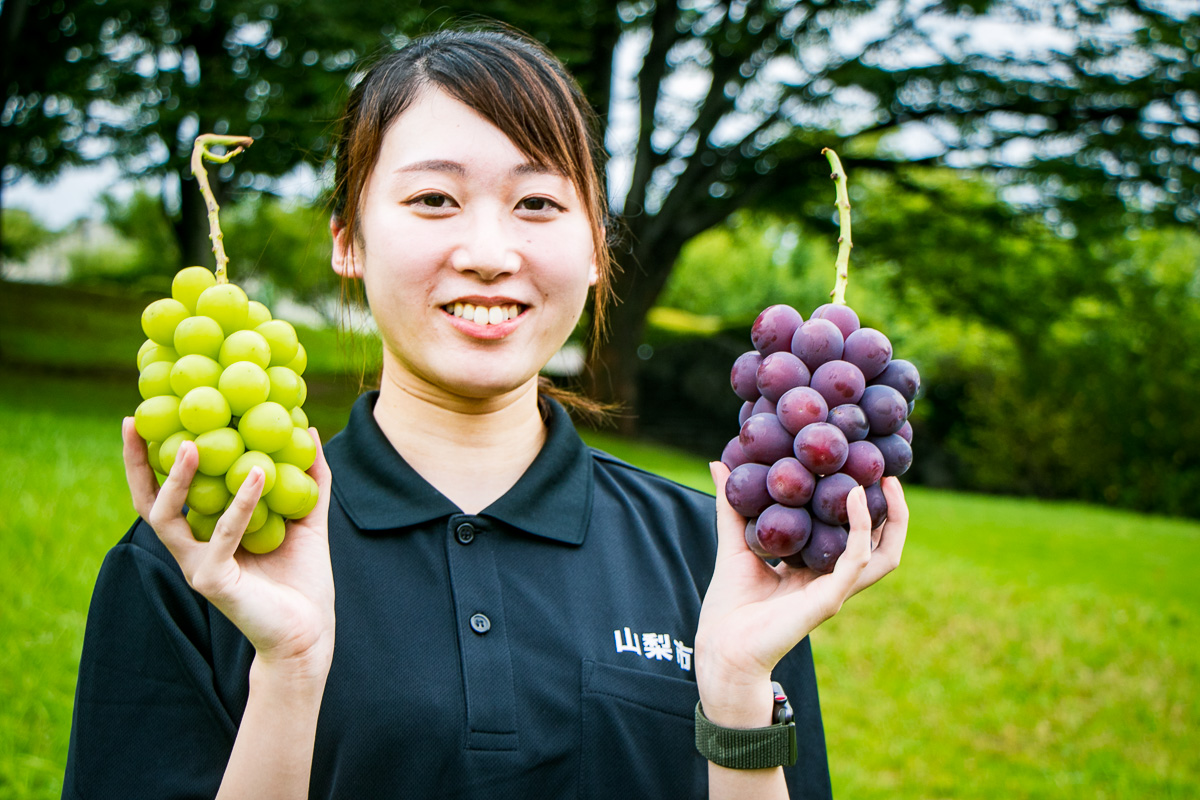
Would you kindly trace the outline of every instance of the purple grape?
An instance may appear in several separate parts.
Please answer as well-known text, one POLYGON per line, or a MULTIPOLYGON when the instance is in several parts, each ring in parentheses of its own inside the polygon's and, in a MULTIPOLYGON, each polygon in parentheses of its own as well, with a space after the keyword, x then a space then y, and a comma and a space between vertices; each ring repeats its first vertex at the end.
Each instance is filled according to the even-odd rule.
POLYGON ((793 388, 809 385, 810 372, 803 362, 789 351, 780 351, 765 356, 757 372, 757 385, 762 396, 777 403, 784 393, 793 388))
POLYGON ((912 450, 910 444, 897 434, 892 435, 873 438, 869 440, 878 447, 883 456, 885 464, 883 476, 899 476, 904 474, 912 464, 912 450))
POLYGON ((842 360, 834 360, 821 365, 814 370, 809 386, 821 394, 831 408, 839 405, 858 402, 862 395, 866 384, 861 371, 854 365, 842 360))
POLYGON ((874 378, 873 383, 890 386, 900 392, 906 401, 913 401, 920 387, 920 374, 912 363, 903 359, 893 359, 878 376, 874 378))
POLYGON ((750 401, 746 401, 742 405, 739 411, 738 423, 739 427, 753 414, 754 403, 750 401))
POLYGON ((885 465, 883 455, 875 445, 867 441, 856 441, 849 444, 847 460, 840 471, 851 477, 860 485, 867 486, 877 483, 882 476, 885 465))
POLYGON ((758 539, 757 534, 756 525, 757 517, 747 521, 744 534, 746 543, 749 549, 757 555, 763 558, 772 558, 771 554, 764 549, 758 539))
POLYGON ((822 319, 810 319, 798 327, 791 342, 791 352, 802 360, 811 372, 826 361, 836 360, 842 357, 844 342, 841 332, 831 321, 822 319))
POLYGON ((735 361, 731 370, 731 385, 735 393, 739 397, 745 401, 754 402, 760 395, 757 386, 757 371, 763 357, 756 351, 749 351, 739 356, 735 361))
POLYGON ((728 442, 723 450, 720 461, 724 464, 732 471, 743 464, 752 462, 744 452, 741 446, 739 437, 735 436, 728 442))
POLYGON ((828 475, 837 472, 844 465, 848 452, 848 442, 840 429, 828 423, 818 422, 806 426, 796 435, 794 443, 794 452, 797 459, 805 468, 817 475, 828 475))
POLYGON ((909 401, 907 408, 908 412, 908 416, 911 416, 915 406, 915 401, 909 401))
POLYGON ((755 347, 764 357, 772 353, 788 349, 795 331, 803 320, 801 314, 793 308, 785 304, 771 306, 763 310, 756 319, 751 328, 751 340, 755 347))
POLYGON ((807 510, 800 508, 792 508, 778 504, 773 504, 764 510, 756 521, 756 537, 762 549, 774 557, 783 557, 792 555, 800 551, 807 541, 811 532, 812 520, 807 510))
POLYGON ((897 432, 897 434, 911 445, 912 441, 912 427, 910 422, 906 421, 897 432))
POLYGON ((859 401, 860 406, 866 415, 870 428, 870 433, 874 436, 887 436, 895 433, 904 425, 907 414, 907 404, 900 392, 889 386, 883 385, 873 385, 866 387, 859 401))
POLYGON ((845 550, 848 539, 848 531, 845 527, 829 525, 819 520, 813 520, 811 533, 806 544, 798 554, 785 558, 784 562, 796 567, 804 566, 820 573, 828 573, 832 571, 837 560, 845 550))
POLYGON ((746 463, 732 470, 727 480, 725 490, 727 499, 732 507, 741 515, 748 518, 756 517, 773 502, 766 489, 766 478, 768 469, 764 464, 746 463))
POLYGON ((813 515, 822 521, 832 525, 843 525, 848 523, 847 496, 859 484, 853 477, 844 473, 835 473, 819 479, 814 490, 811 506, 813 515))
POLYGON ((777 404, 764 397, 759 397, 752 406, 750 416, 757 414, 777 414, 777 404))
POLYGON ((842 359, 859 367, 865 378, 869 380, 881 374, 892 360, 893 348, 887 337, 878 330, 871 328, 861 328, 846 336, 842 359))
POLYGON ((777 502, 783 505, 798 508, 804 506, 812 497, 816 482, 815 476, 796 459, 789 457, 778 460, 769 468, 766 480, 768 493, 777 502))
POLYGON ((865 439, 869 431, 869 424, 865 413, 858 404, 844 404, 834 407, 829 413, 826 421, 836 426, 845 434, 848 441, 853 442, 865 439))
POLYGON ((888 504, 880 484, 876 483, 865 488, 867 504, 873 530, 881 526, 887 519, 888 504))
POLYGON ((797 387, 785 393, 778 402, 776 412, 782 424, 790 433, 795 434, 808 425, 826 420, 828 407, 823 397, 815 390, 809 387, 797 387))
POLYGON ((775 414, 762 413, 753 415, 742 425, 739 436, 742 448, 748 458, 760 464, 769 465, 792 454, 793 437, 783 426, 775 414))
POLYGON ((809 318, 827 319, 836 325, 844 338, 860 328, 860 323, 857 313, 847 305, 829 303, 819 307, 811 314, 809 318))

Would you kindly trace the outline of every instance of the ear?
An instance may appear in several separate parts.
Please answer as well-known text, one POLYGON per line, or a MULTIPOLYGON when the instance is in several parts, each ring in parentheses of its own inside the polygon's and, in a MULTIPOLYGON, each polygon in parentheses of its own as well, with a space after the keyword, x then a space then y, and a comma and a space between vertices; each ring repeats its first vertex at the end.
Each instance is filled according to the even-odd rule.
POLYGON ((333 242, 332 256, 331 260, 333 271, 344 278, 359 279, 363 278, 363 272, 358 251, 352 247, 351 238, 344 223, 336 217, 331 217, 330 224, 330 230, 333 242))
MULTIPOLYGON (((597 261, 595 249, 593 249, 589 273, 589 286, 594 287, 598 284, 600 276, 599 267, 597 261)), ((606 228, 602 227, 601 230, 601 236, 607 236, 606 228)))

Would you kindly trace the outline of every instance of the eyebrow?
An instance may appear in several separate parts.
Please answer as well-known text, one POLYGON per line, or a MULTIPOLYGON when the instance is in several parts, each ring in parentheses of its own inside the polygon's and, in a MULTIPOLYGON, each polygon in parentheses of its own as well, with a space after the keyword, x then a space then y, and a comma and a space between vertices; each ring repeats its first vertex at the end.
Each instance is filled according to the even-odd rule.
MULTIPOLYGON (((436 159, 429 159, 401 166, 396 169, 395 173, 425 172, 426 171, 451 173, 457 176, 466 176, 466 167, 461 163, 448 160, 436 159)), ((534 162, 525 162, 514 167, 511 171, 512 175, 520 176, 532 174, 544 174, 558 176, 562 175, 561 171, 552 167, 541 165, 534 162)))

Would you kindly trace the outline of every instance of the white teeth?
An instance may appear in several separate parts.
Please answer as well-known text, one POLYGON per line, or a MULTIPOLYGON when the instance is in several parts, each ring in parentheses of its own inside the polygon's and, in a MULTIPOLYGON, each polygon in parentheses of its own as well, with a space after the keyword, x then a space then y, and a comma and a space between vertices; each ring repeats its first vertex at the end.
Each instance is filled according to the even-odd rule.
POLYGON ((498 324, 519 317, 522 308, 517 304, 492 306, 478 306, 468 303, 457 302, 443 307, 445 311, 457 317, 472 321, 480 325, 498 324))

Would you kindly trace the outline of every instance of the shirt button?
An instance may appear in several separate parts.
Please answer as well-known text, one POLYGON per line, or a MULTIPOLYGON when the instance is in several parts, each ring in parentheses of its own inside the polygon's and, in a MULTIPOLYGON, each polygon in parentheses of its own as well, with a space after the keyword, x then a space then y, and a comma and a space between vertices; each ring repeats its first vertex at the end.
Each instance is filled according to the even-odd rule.
POLYGON ((486 615, 477 613, 470 618, 470 624, 472 628, 476 633, 481 635, 487 633, 491 627, 490 619, 486 615))
POLYGON ((466 545, 471 543, 475 536, 475 527, 469 523, 461 523, 456 529, 455 534, 456 538, 460 544, 466 545))

